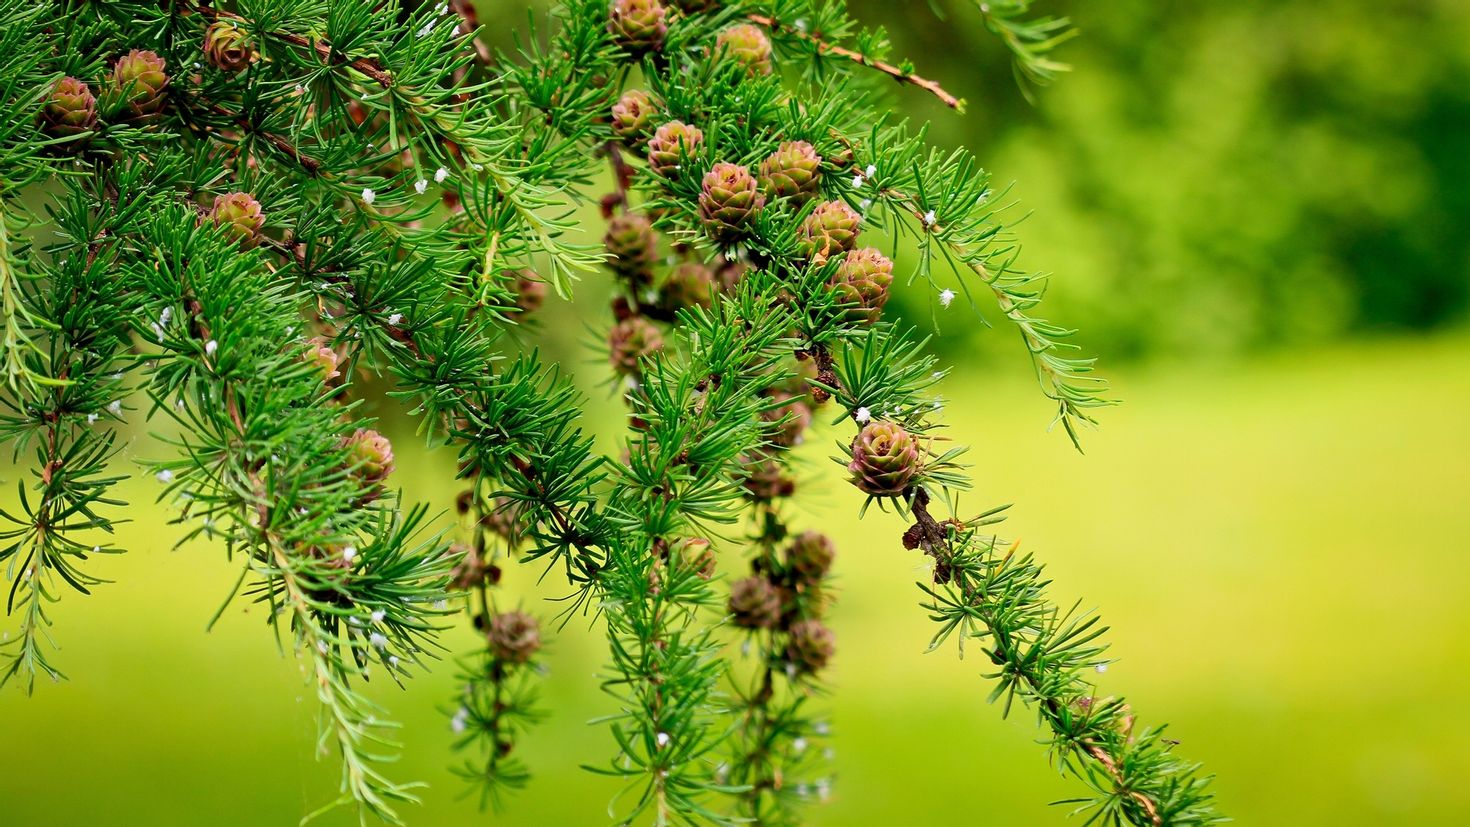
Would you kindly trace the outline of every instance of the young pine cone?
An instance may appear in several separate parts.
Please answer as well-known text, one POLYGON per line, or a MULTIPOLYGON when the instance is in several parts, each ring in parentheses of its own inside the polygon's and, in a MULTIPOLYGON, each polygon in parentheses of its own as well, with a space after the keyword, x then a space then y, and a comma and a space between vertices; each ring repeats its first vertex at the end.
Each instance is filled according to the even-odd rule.
POLYGON ((654 105, 649 95, 641 90, 629 90, 613 106, 611 112, 611 127, 613 134, 630 146, 636 146, 646 141, 652 128, 652 119, 654 112, 654 105))
POLYGON ((756 25, 747 23, 734 25, 721 31, 717 36, 716 54, 736 61, 744 65, 751 74, 770 74, 772 70, 772 44, 763 30, 756 25))
POLYGON ((67 137, 90 131, 97 124, 97 99, 85 82, 73 77, 65 77, 56 84, 42 111, 43 126, 49 134, 59 137, 67 137))
POLYGON ((523 269, 518 272, 514 287, 516 297, 515 301, 517 310, 523 314, 533 313, 543 306, 547 293, 547 284, 541 280, 535 270, 523 269))
POLYGON ((209 62, 224 72, 236 74, 244 69, 256 58, 247 34, 232 21, 226 20, 217 20, 207 28, 204 38, 202 48, 209 62))
POLYGON ((793 496, 795 489, 795 481, 785 475, 779 462, 767 457, 747 459, 740 481, 749 499, 755 502, 770 502, 776 499, 793 496))
POLYGON ((889 288, 893 280, 893 262, 874 248, 862 248, 848 253, 830 281, 830 285, 845 305, 848 318, 855 322, 877 323, 889 296, 889 288))
POLYGON ((164 59, 151 51, 134 49, 118 60, 114 67, 111 79, 115 100, 126 103, 132 114, 140 120, 151 119, 159 113, 166 102, 164 92, 169 80, 164 59))
POLYGON ((642 316, 630 316, 614 326, 609 335, 609 360, 615 372, 622 376, 636 377, 641 374, 640 360, 660 350, 663 346, 662 336, 658 328, 642 316))
POLYGON ((345 438, 343 443, 348 455, 348 470, 365 486, 374 487, 380 485, 395 470, 394 457, 391 444, 388 439, 373 429, 358 429, 349 437, 345 438))
POLYGON ((610 255, 605 264, 620 276, 626 279, 635 287, 645 286, 652 282, 654 264, 657 258, 657 236, 648 218, 640 213, 623 213, 611 219, 604 237, 605 248, 610 255))
POLYGON ((509 611, 492 617, 485 632, 489 650, 498 661, 511 664, 523 664, 528 662, 541 647, 539 624, 533 616, 520 611, 509 611))
POLYGON ((703 134, 700 129, 680 121, 672 121, 657 128, 647 146, 647 160, 650 168, 654 173, 663 177, 672 177, 685 161, 696 157, 703 145, 703 134))
POLYGON ((483 514, 480 521, 481 526, 489 530, 512 545, 518 544, 521 534, 521 517, 524 506, 520 501, 507 497, 497 497, 490 504, 490 510, 483 514))
POLYGON ((833 255, 853 249, 862 221, 861 216, 843 201, 827 201, 818 205, 804 220, 799 231, 798 248, 806 256, 820 263, 833 255))
POLYGON ((231 192, 216 196, 208 218, 216 225, 225 230, 226 234, 237 240, 242 248, 249 249, 253 248, 258 244, 260 232, 264 225, 263 213, 259 203, 251 194, 242 192, 231 192))
POLYGON ((835 652, 835 638, 832 632, 819 621, 812 619, 800 621, 792 625, 786 652, 786 658, 800 674, 811 674, 819 671, 825 667, 835 652))
POLYGON ((852 460, 848 467, 852 475, 852 483, 867 494, 875 496, 897 496, 903 494, 920 468, 920 453, 917 440, 899 424, 888 422, 874 422, 867 425, 855 438, 851 447, 852 460))
POLYGON ((303 357, 305 362, 316 369, 324 385, 331 386, 340 375, 338 354, 324 339, 317 337, 310 340, 303 357))
POLYGON ((735 241, 748 233, 755 215, 764 205, 765 198, 755 180, 746 167, 729 163, 718 163, 703 177, 699 203, 699 215, 708 234, 717 241, 735 241))
POLYGON ((798 204, 804 204, 819 193, 821 158, 810 143, 803 141, 785 142, 760 164, 760 181, 764 192, 770 199, 789 198, 798 204))
POLYGON ((714 275, 706 265, 696 262, 686 262, 675 267, 666 278, 660 290, 660 299, 663 306, 670 310, 675 310, 697 306, 710 307, 715 286, 714 275))
POLYGON ((659 0, 612 0, 609 9, 608 30, 617 44, 630 53, 639 54, 656 51, 662 47, 668 30, 665 19, 667 11, 659 0))
POLYGON ((782 390, 771 391, 771 398, 781 403, 778 407, 762 411, 761 418, 768 422, 784 421, 781 427, 770 437, 773 443, 782 447, 793 447, 801 442, 805 431, 812 423, 812 411, 806 403, 805 398, 782 390))
POLYGON ((808 530, 793 539, 786 549, 785 554, 787 565, 796 574, 803 583, 812 584, 819 583, 831 568, 835 555, 835 547, 831 539, 821 532, 808 530))
POLYGON ((739 627, 752 629, 773 627, 779 622, 782 611, 782 601, 779 592, 768 580, 760 576, 751 576, 732 583, 728 605, 734 624, 739 627))
POLYGON ((705 580, 711 579, 716 571, 717 560, 710 543, 707 539, 699 538, 689 538, 679 543, 674 552, 674 558, 678 561, 678 565, 687 570, 692 570, 701 578, 705 580))

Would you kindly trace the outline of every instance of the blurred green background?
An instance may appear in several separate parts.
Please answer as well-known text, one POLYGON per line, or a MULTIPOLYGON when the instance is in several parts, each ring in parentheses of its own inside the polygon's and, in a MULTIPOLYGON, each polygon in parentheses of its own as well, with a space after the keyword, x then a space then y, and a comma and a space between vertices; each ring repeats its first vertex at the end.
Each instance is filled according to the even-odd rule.
MULTIPOLYGON (((1102 691, 1127 694, 1145 723, 1169 721, 1184 753, 1214 770, 1222 808, 1244 825, 1460 825, 1470 811, 1470 790, 1462 781, 1470 714, 1457 692, 1470 676, 1470 428, 1470 337, 1464 329, 1470 285, 1470 7, 1461 2, 1053 2, 1084 30, 1062 53, 1078 70, 1025 103, 999 49, 959 3, 941 25, 921 5, 856 2, 867 21, 888 25, 901 53, 971 101, 959 119, 904 91, 903 110, 937 118, 937 140, 971 146, 1021 202, 1027 264, 1055 271, 1051 316, 1080 328, 1126 404, 1105 412, 1082 457, 1054 432, 1014 334, 946 316, 944 356, 957 364, 947 410, 958 440, 970 444, 977 483, 969 508, 1016 502, 1007 531, 1050 563, 1056 599, 1100 606, 1120 660, 1101 680, 1102 691)), ((123 486, 134 512, 122 538, 133 553, 92 567, 115 581, 87 599, 68 594, 55 613, 68 683, 0 693, 0 825, 289 825, 330 796, 334 762, 313 760, 314 704, 295 659, 279 654, 259 614, 234 605, 210 634, 203 628, 236 573, 217 548, 181 547, 149 480, 123 486)), ((898 549, 899 522, 876 512, 853 522, 854 497, 829 461, 834 438, 824 431, 809 442, 804 518, 837 536, 841 595, 832 619, 841 643, 832 676, 836 793, 813 824, 1065 824, 1065 814, 1045 803, 1077 792, 1048 767, 1029 716, 1004 721, 985 702, 984 663, 923 651, 931 626, 917 607, 921 557, 898 549)), ((609 709, 593 678, 605 662, 601 632, 576 623, 554 638, 544 704, 551 714, 522 748, 537 777, 503 814, 481 814, 452 775, 446 708, 457 693, 450 669, 375 692, 404 727, 401 776, 429 781, 411 824, 601 824, 616 786, 577 768, 613 753, 606 728, 585 723, 609 709)), ((447 509, 455 493, 450 453, 415 451, 411 423, 390 416, 404 491, 447 509)), ((611 444, 609 407, 589 332, 553 351, 586 378, 590 428, 611 444)), ((604 311, 598 279, 589 279, 574 306, 550 309, 548 330, 589 330, 604 311)), ((507 587, 546 617, 558 589, 513 570, 507 587)), ((480 3, 483 21, 500 36, 522 20, 520 3, 480 3)), ((130 455, 158 457, 165 449, 139 427, 130 455)), ((11 499, 19 470, 5 467, 0 488, 11 499)), ((466 652, 474 635, 456 628, 448 644, 466 652)), ((927 296, 904 301, 927 321, 927 296)), ((344 811, 319 823, 352 824, 344 811)))

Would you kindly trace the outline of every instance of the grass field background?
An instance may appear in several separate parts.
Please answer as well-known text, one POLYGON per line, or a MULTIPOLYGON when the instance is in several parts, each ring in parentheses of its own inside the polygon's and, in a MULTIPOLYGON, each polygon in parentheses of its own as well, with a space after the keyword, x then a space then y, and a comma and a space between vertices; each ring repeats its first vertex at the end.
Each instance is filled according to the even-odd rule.
MULTIPOLYGON (((1215 771, 1223 810, 1248 825, 1448 825, 1465 823, 1470 789, 1462 780, 1470 707, 1457 693, 1470 675, 1470 560, 1470 339, 1460 337, 1358 344, 1225 366, 1113 371, 1124 406, 1105 412, 1082 457, 1046 425, 1048 412, 1022 367, 963 369, 947 411, 957 439, 970 444, 977 486, 967 505, 1017 504, 1004 531, 1049 562, 1055 599, 1101 608, 1120 660, 1101 680, 1102 692, 1128 694, 1143 722, 1169 721, 1183 751, 1215 771)), ((279 655, 258 611, 236 603, 211 633, 203 629, 236 572, 217 548, 170 548, 178 532, 152 502, 157 487, 141 482, 124 487, 134 522, 124 528, 128 556, 98 561, 94 570, 117 581, 85 599, 69 594, 55 612, 68 683, 0 692, 0 825, 11 827, 289 825, 331 796, 335 763, 312 759, 314 704, 294 658, 279 655)), ((916 605, 921 558, 898 547, 901 522, 875 511, 856 523, 854 494, 831 463, 833 437, 819 432, 810 448, 810 520, 838 538, 841 596, 833 617, 841 648, 832 675, 836 789, 814 824, 1068 824, 1064 811, 1045 804, 1078 791, 1049 769, 1027 713, 1004 722, 986 702, 985 663, 946 651, 924 654, 930 626, 916 605)), ((523 754, 538 776, 502 815, 479 814, 449 770, 451 737, 443 711, 456 693, 451 669, 376 692, 405 729, 399 777, 425 779, 424 805, 405 811, 411 825, 575 825, 604 823, 614 785, 577 767, 613 753, 606 729, 585 722, 609 709, 593 678, 604 662, 601 633, 576 622, 554 639, 545 693, 550 718, 526 740, 523 754)), ((417 498, 450 504, 451 455, 416 452, 408 431, 399 433, 399 484, 417 498)), ((510 578, 528 606, 548 616, 556 587, 533 588, 534 572, 523 568, 510 578)), ((343 810, 317 823, 346 826, 356 819, 343 810)), ((473 636, 456 628, 449 644, 465 651, 473 636)), ((163 450, 139 435, 134 456, 163 450)), ((8 508, 17 472, 5 469, 8 508)))

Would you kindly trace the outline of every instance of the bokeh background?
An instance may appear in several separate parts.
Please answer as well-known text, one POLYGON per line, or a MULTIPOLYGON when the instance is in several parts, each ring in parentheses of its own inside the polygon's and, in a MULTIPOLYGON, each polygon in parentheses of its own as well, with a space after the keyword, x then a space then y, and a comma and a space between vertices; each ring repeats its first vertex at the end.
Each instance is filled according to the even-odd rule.
MULTIPOLYGON (((974 447, 975 507, 1015 502, 1006 531, 1049 562, 1057 600, 1100 606, 1120 660, 1101 680, 1103 691, 1128 695, 1145 722, 1169 721, 1184 753, 1214 770, 1221 807, 1244 825, 1460 825, 1470 812, 1470 708, 1460 692, 1470 674, 1470 334, 1470 6, 1460 0, 1047 3, 1045 10, 1073 16, 1083 33, 1061 52, 1077 69, 1028 103, 1010 80, 1006 57, 962 2, 949 0, 944 24, 921 4, 862 0, 853 6, 971 106, 958 118, 911 91, 895 97, 903 111, 935 119, 938 142, 971 146, 1015 197, 1027 264, 1055 272, 1050 315, 1079 328, 1125 404, 1107 411, 1080 456, 1055 432, 1015 336, 955 309, 943 317, 942 356, 956 365, 947 412, 958 438, 974 447)), ((335 764, 313 760, 314 705, 296 660, 279 652, 259 613, 234 605, 211 633, 203 629, 236 573, 215 547, 179 546, 151 482, 122 487, 133 508, 122 538, 132 553, 93 566, 116 582, 83 599, 70 594, 54 612, 68 683, 0 693, 0 825, 289 825, 331 795, 335 764)), ((858 524, 825 433, 807 445, 806 518, 837 536, 842 594, 833 616, 841 647, 833 673, 835 795, 812 824, 1065 824, 1065 810, 1045 805, 1077 791, 1048 767, 1027 714, 1004 721, 986 703, 985 663, 924 650, 931 628, 917 605, 921 558, 898 548, 899 522, 874 512, 858 524)), ((537 777, 501 814, 481 813, 452 774, 446 715, 456 692, 451 669, 375 693, 404 725, 401 777, 427 780, 423 806, 407 811, 412 825, 555 825, 603 823, 616 786, 577 767, 612 754, 606 728, 586 723, 609 708, 594 679, 604 660, 601 632, 576 622, 554 638, 545 688, 548 717, 522 748, 537 777)), ((594 277, 571 305, 550 309, 546 329, 588 333, 548 338, 552 353, 586 377, 589 427, 611 446, 613 417, 590 341, 605 303, 594 277)), ((450 507, 453 456, 416 448, 411 424, 383 409, 407 495, 450 507)), ((480 1, 482 19, 502 44, 524 19, 525 3, 480 1)), ((519 570, 507 587, 545 617, 558 590, 519 570)), ((916 291, 898 299, 903 310, 928 325, 931 298, 916 291)), ((137 428, 131 456, 160 456, 154 427, 137 428)), ((7 508, 21 470, 0 467, 7 508)), ((456 628, 448 645, 466 652, 474 636, 456 628)), ((341 811, 318 823, 345 826, 356 819, 341 811)))

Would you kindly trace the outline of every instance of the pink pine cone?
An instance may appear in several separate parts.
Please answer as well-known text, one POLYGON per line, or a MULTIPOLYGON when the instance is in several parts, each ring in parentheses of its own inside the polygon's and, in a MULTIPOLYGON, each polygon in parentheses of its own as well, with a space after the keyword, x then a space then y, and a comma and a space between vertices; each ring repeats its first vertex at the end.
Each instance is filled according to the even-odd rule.
POLYGON ((899 424, 888 422, 874 422, 867 425, 855 438, 851 447, 852 460, 848 467, 852 475, 852 484, 871 496, 900 496, 905 492, 920 469, 920 452, 917 440, 899 424))

